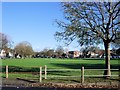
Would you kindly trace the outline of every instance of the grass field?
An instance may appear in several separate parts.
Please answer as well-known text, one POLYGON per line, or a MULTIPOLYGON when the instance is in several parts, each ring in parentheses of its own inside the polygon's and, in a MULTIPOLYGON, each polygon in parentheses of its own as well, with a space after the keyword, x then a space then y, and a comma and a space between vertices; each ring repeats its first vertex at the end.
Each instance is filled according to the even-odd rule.
MULTIPOLYGON (((25 59, 11 59, 1 60, 2 64, 2 66, 8 65, 9 66, 27 67, 38 67, 46 65, 49 67, 47 68, 62 68, 66 69, 66 68, 70 69, 74 69, 78 68, 79 69, 83 66, 86 68, 102 68, 100 69, 104 68, 104 65, 105 61, 100 59, 94 59, 96 60, 92 59, 57 59, 41 58, 27 59, 29 58, 25 59)), ((111 68, 118 68, 119 64, 118 62, 119 60, 117 59, 115 60, 111 60, 111 68)))
MULTIPOLYGON (((5 66, 8 65, 9 67, 9 72, 12 74, 9 74, 9 77, 12 78, 21 77, 19 78, 31 79, 38 80, 39 76, 39 67, 42 66, 47 65, 48 69, 48 77, 49 77, 53 76, 54 77, 43 81, 46 82, 51 82, 49 81, 56 82, 78 82, 80 81, 81 71, 81 67, 84 66, 86 70, 87 69, 104 69, 104 65, 105 61, 101 59, 58 59, 42 58, 27 59, 29 58, 26 59, 11 59, 1 60, 2 64, 2 71, 4 74, 5 70, 5 66), (58 76, 61 76, 65 78, 61 78, 58 76), (29 73, 25 73, 27 72, 31 72, 31 74, 29 73), (33 75, 33 72, 37 72, 35 73, 33 75), (19 73, 15 73, 15 72, 19 72, 19 73), (71 77, 71 76, 75 76, 75 77, 71 77), (55 81, 55 77, 57 78, 55 81), (23 73, 20 74, 20 72, 21 72, 23 73), (76 76, 78 78, 75 78, 76 76), (67 71, 65 70, 68 69, 67 71), (56 69, 58 70, 55 70, 56 69), (66 77, 67 76, 69 77, 66 77)), ((89 75, 102 75, 104 71, 103 70, 99 71, 97 70, 91 71, 93 70, 88 70, 84 72, 86 73, 84 74, 89 75)), ((111 69, 119 69, 119 62, 120 60, 116 59, 117 60, 111 60, 111 69)), ((102 80, 103 81, 105 80, 102 78, 93 78, 85 77, 88 78, 84 80, 87 82, 91 82, 96 80, 98 81, 102 80)), ((106 81, 112 80, 113 81, 118 81, 118 77, 113 77, 110 79, 106 81)), ((117 71, 112 71, 112 74, 118 75, 120 73, 117 71)), ((1 75, 4 77, 5 77, 5 74, 1 75)))

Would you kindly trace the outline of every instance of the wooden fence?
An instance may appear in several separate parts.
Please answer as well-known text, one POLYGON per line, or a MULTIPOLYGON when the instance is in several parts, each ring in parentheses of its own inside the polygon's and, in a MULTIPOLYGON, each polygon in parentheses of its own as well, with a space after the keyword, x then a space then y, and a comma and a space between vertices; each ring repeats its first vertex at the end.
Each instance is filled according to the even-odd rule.
MULTIPOLYGON (((85 77, 90 77, 88 76, 93 77, 99 77, 97 76, 102 77, 105 75, 87 75, 83 72, 91 70, 97 70, 101 71, 102 70, 107 70, 105 69, 86 69, 83 67, 80 69, 51 69, 47 70, 47 66, 45 65, 44 67, 40 66, 39 69, 39 82, 42 82, 43 77, 44 79, 48 79, 48 77, 50 77, 54 78, 55 76, 48 76, 48 73, 46 72, 55 71, 63 71, 67 70, 65 71, 72 70, 76 71, 81 72, 81 76, 78 76, 79 77, 77 78, 81 78, 81 83, 85 83, 84 82, 85 77), (44 72, 44 76, 42 75, 44 72), (43 68, 44 68, 44 69, 43 70, 43 68)), ((9 78, 9 68, 7 64, 6 66, 6 70, 5 68, 6 72, 6 78, 9 78)), ((77 76, 56 76, 58 77, 77 77, 77 76)), ((115 71, 119 71, 119 69, 111 69, 111 71, 114 70, 115 71)), ((112 75, 110 76, 119 77, 119 75, 118 75, 112 75)))

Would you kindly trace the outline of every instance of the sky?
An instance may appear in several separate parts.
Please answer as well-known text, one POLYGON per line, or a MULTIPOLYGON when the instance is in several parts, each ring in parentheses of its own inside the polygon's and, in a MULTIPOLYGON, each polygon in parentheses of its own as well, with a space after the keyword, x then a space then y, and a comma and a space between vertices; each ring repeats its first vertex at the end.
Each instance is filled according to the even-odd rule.
POLYGON ((40 51, 46 48, 53 49, 54 49, 60 45, 67 49, 72 50, 79 50, 78 44, 76 43, 71 44, 71 45, 66 47, 63 42, 58 42, 56 41, 54 36, 55 32, 60 30, 55 23, 55 21, 56 19, 64 21, 64 16, 62 8, 60 4, 60 2, 3 2, 2 5, 2 32, 6 34, 14 43, 13 42, 13 47, 19 43, 23 41, 28 41, 32 46, 35 51, 40 51))

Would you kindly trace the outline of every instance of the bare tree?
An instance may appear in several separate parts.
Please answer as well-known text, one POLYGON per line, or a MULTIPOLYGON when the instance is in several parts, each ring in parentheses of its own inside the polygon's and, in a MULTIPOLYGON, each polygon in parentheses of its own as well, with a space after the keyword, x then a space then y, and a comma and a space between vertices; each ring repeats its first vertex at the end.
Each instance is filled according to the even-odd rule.
POLYGON ((83 52, 83 57, 88 58, 92 55, 89 54, 87 53, 92 52, 97 53, 98 50, 100 50, 99 47, 95 46, 85 46, 87 47, 81 48, 82 54, 83 52))
POLYGON ((32 47, 30 43, 26 41, 24 41, 16 45, 14 49, 16 53, 17 53, 23 56, 23 57, 27 57, 28 55, 28 57, 32 55, 33 55, 34 52, 33 51, 32 47))
MULTIPOLYGON (((112 42, 113 47, 118 48, 120 47, 120 39, 117 39, 112 42)), ((117 36, 119 36, 120 38, 120 32, 117 32, 117 36)))
POLYGON ((57 57, 61 57, 64 52, 64 50, 62 46, 58 46, 55 51, 57 57))
POLYGON ((3 34, 5 33, 0 33, 0 49, 6 48, 8 46, 9 40, 7 36, 8 35, 3 34))
POLYGON ((118 32, 120 32, 119 27, 118 27, 120 23, 119 17, 120 15, 120 1, 118 2, 68 2, 62 3, 62 5, 64 12, 65 17, 68 21, 69 22, 58 21, 58 20, 56 21, 59 27, 61 27, 63 31, 58 32, 57 31, 55 35, 58 39, 59 40, 66 40, 69 45, 72 41, 77 40, 80 45, 92 45, 96 44, 103 43, 105 48, 105 56, 106 54, 105 61, 105 70, 104 74, 106 78, 110 76, 111 76, 110 65, 110 44, 116 40, 120 39, 120 36, 117 35, 118 32))
POLYGON ((45 57, 49 57, 49 58, 54 56, 55 54, 54 50, 55 51, 56 50, 52 49, 44 48, 46 49, 42 49, 44 50, 40 52, 41 55, 45 57))

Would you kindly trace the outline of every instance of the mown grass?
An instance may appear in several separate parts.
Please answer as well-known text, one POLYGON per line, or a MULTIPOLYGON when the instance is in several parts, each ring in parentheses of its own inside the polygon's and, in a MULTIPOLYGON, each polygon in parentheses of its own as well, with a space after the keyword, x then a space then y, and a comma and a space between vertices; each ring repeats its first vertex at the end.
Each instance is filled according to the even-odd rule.
MULTIPOLYGON (((10 73, 9 74, 9 78, 21 78, 30 80, 39 81, 39 67, 42 66, 43 66, 43 78, 44 76, 44 65, 47 65, 47 73, 48 78, 47 80, 43 80, 43 82, 63 82, 67 83, 72 82, 80 82, 81 78, 81 67, 84 66, 85 68, 86 69, 104 69, 104 65, 105 61, 101 59, 68 59, 59 59, 41 58, 36 58, 32 59, 26 58, 28 59, 11 59, 1 60, 2 64, 2 70, 3 74, 2 77, 5 77, 5 66, 8 65, 9 67, 9 72, 12 72, 10 73), (35 72, 38 74, 33 74, 33 72, 35 72), (54 70, 56 69, 62 69, 60 70, 54 70), (76 77, 71 77, 71 76, 75 76, 76 77), (68 69, 67 71, 65 70, 68 69), (31 73, 26 73, 29 72, 31 73), (62 76, 64 77, 59 77, 62 76), (71 70, 72 69, 74 70, 71 70), (52 70, 54 71, 51 71, 52 70), (21 72, 23 73, 20 73, 21 72), (52 76, 54 77, 51 77, 52 76), (66 77, 67 76, 69 77, 66 77)), ((98 71, 98 70, 85 70, 85 75, 103 75, 104 71, 102 70, 98 71)), ((106 80, 100 77, 85 77, 85 82, 104 81, 106 80)), ((114 69, 119 69, 119 65, 118 61, 120 61, 119 59, 115 59, 117 60, 111 60, 111 68, 114 69)), ((117 81, 120 79, 117 77, 112 77, 108 80, 105 81, 117 81)), ((112 71, 112 75, 118 75, 119 73, 119 71, 112 71)))
MULTIPOLYGON (((26 59, 9 59, 1 60, 2 64, 2 66, 8 65, 9 66, 25 67, 38 67, 46 65, 49 67, 47 68, 62 68, 71 69, 69 68, 73 69, 77 69, 77 68, 79 69, 83 66, 85 66, 85 68, 104 68, 104 65, 105 61, 101 59, 94 59, 96 60, 92 59, 58 59, 42 58, 34 58, 30 59, 28 58, 26 59)), ((111 67, 114 68, 118 68, 118 61, 120 61, 120 60, 116 59, 118 60, 111 60, 111 67)))

